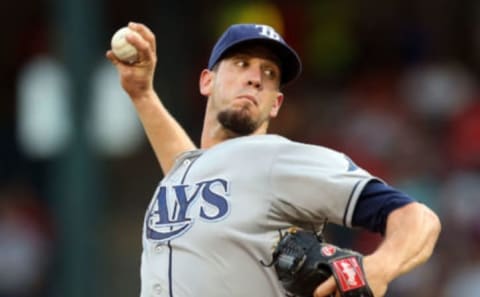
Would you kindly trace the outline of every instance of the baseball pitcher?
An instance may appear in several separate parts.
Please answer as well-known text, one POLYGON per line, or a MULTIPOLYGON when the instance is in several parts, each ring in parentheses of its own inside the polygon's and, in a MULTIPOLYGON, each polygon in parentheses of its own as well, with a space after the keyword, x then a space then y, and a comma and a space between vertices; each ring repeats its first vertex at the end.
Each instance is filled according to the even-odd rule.
POLYGON ((143 229, 143 249, 141 265, 141 297, 161 296, 170 297, 207 297, 352 296, 385 296, 389 282, 424 262, 430 257, 440 231, 440 220, 430 209, 360 168, 345 154, 325 147, 295 142, 280 136, 267 133, 269 122, 276 117, 285 99, 282 87, 298 78, 302 68, 299 56, 272 27, 261 24, 235 24, 226 29, 213 47, 209 61, 199 78, 199 90, 207 101, 200 148, 196 148, 186 133, 166 110, 153 87, 153 75, 157 61, 155 35, 144 24, 130 23, 129 28, 139 34, 127 34, 126 40, 138 50, 136 63, 124 63, 110 51, 106 55, 117 68, 122 86, 131 98, 165 176, 158 184, 145 213, 143 229), (383 235, 383 241, 372 254, 364 255, 325 242, 318 232, 326 222, 348 227, 360 227, 383 235))

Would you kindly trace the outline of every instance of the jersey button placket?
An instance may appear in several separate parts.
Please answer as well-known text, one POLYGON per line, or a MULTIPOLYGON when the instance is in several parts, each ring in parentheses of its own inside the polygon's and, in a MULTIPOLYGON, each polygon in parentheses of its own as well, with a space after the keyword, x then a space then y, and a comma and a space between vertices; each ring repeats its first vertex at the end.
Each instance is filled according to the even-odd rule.
POLYGON ((153 290, 154 296, 161 296, 163 291, 163 287, 159 284, 155 284, 153 287, 153 290))
POLYGON ((157 253, 161 253, 165 250, 165 246, 161 244, 158 244, 154 247, 154 251, 157 253))

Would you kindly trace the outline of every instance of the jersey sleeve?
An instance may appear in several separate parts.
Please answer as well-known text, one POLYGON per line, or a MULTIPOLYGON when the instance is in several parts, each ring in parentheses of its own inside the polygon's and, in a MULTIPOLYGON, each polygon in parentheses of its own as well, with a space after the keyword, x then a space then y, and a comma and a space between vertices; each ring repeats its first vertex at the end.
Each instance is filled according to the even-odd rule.
POLYGON ((359 196, 366 184, 371 180, 376 179, 365 170, 357 166, 345 154, 323 147, 292 142, 279 148, 273 160, 270 173, 272 194, 273 195, 272 210, 274 216, 283 217, 294 223, 310 223, 322 224, 327 220, 332 223, 351 227, 354 209, 359 196))
POLYGON ((392 211, 415 201, 412 197, 384 183, 373 180, 366 185, 360 195, 356 204, 354 213, 352 219, 352 225, 354 226, 362 227, 373 232, 377 232, 383 234, 385 233, 387 218, 392 211))

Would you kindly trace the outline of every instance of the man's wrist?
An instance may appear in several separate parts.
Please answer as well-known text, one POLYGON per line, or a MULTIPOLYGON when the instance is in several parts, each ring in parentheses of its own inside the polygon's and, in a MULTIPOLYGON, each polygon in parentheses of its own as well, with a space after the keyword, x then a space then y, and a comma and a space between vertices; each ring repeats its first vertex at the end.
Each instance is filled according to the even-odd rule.
POLYGON ((393 259, 387 255, 383 255, 383 253, 376 252, 372 254, 364 257, 364 263, 368 262, 381 272, 380 275, 382 275, 385 282, 389 283, 395 279, 398 275, 400 268, 400 264, 396 260, 398 259, 393 259))
POLYGON ((149 88, 149 89, 142 92, 140 92, 134 95, 130 95, 131 99, 135 105, 139 104, 143 104, 143 103, 158 99, 158 97, 156 93, 153 89, 154 88, 149 88))

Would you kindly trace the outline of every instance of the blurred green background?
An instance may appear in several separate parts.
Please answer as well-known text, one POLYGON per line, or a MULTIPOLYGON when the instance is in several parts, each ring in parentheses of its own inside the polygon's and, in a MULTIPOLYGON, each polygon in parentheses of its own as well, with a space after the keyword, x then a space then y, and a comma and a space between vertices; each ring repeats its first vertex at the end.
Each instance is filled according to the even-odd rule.
MULTIPOLYGON (((229 24, 240 22, 261 22, 274 26, 303 58, 304 70, 300 79, 285 89, 286 100, 279 116, 272 124, 271 132, 282 134, 294 140, 323 145, 345 152, 364 168, 434 209, 442 219, 443 231, 434 255, 427 264, 391 284, 388 297, 412 296, 425 297, 480 296, 480 92, 478 80, 480 73, 480 2, 472 0, 364 1, 345 0, 293 1, 166 1, 22 0, 1 2, 0 6, 2 37, 0 53, 0 297, 138 296, 142 222, 145 209, 162 174, 128 99, 119 86, 117 74, 104 56, 114 32, 132 20, 147 24, 157 36, 158 56, 155 86, 164 103, 198 144, 205 102, 198 92, 198 75, 205 66, 213 43, 229 24)), ((377 235, 331 227, 327 230, 330 241, 368 253, 380 241, 377 235)))

